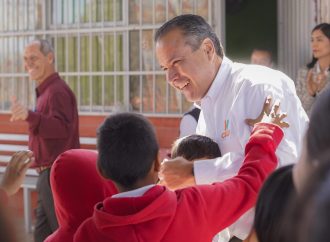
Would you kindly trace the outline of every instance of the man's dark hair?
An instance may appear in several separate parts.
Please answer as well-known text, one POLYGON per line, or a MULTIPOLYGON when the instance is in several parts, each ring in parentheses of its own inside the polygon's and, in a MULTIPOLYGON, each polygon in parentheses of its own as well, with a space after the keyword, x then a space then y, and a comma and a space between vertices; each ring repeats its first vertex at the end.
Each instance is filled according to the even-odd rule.
POLYGON ((217 36, 210 25, 200 16, 191 14, 186 14, 175 17, 164 24, 158 29, 155 35, 155 42, 156 42, 165 35, 171 31, 175 29, 181 30, 183 35, 186 39, 186 44, 188 44, 192 49, 194 51, 198 49, 204 39, 208 38, 212 41, 217 54, 219 56, 223 59, 223 49, 219 40, 217 36))
POLYGON ((133 113, 120 113, 107 117, 103 124, 99 127, 97 137, 98 160, 97 165, 103 176, 112 180, 126 188, 131 189, 138 180, 146 177, 157 157, 159 148, 154 129, 151 123, 146 118, 141 115, 133 113))
POLYGON ((177 140, 173 145, 172 148, 171 154, 171 158, 174 158, 180 156, 190 161, 203 158, 214 159, 212 158, 220 157, 221 153, 218 144, 210 138, 205 136, 199 135, 194 134, 194 135, 187 136, 177 140))
POLYGON ((55 56, 53 47, 50 42, 51 41, 49 41, 45 39, 36 39, 34 40, 29 44, 34 43, 38 43, 39 45, 39 49, 41 53, 45 56, 46 56, 50 53, 53 53, 54 54, 53 61, 54 64, 55 60, 55 56))

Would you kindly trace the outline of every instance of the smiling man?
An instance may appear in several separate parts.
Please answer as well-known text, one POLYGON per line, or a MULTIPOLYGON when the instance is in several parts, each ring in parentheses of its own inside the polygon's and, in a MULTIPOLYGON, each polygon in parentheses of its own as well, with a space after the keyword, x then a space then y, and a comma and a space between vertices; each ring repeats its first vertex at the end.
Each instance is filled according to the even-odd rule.
POLYGON ((72 91, 55 70, 54 63, 54 52, 52 47, 47 40, 34 40, 25 47, 24 54, 24 66, 29 75, 29 79, 36 82, 36 109, 30 110, 22 104, 14 97, 12 97, 11 118, 11 122, 22 120, 28 122, 29 132, 29 149, 33 151, 35 162, 31 167, 35 167, 39 175, 37 184, 38 200, 38 206, 36 210, 35 242, 43 241, 49 235, 56 230, 58 226, 55 214, 52 194, 49 179, 50 169, 57 156, 68 149, 79 148, 78 114, 76 100, 72 91))
MULTIPOLYGON (((265 98, 270 95, 275 99, 279 99, 283 112, 289 112, 288 122, 291 126, 284 131, 285 135, 277 151, 277 155, 281 166, 296 162, 302 146, 302 138, 307 125, 308 119, 296 94, 293 81, 283 73, 262 66, 234 63, 225 56, 220 41, 208 23, 200 16, 188 14, 175 17, 159 28, 155 36, 157 58, 161 67, 166 73, 166 77, 169 84, 184 95, 188 101, 194 102, 201 110, 196 133, 210 137, 217 142, 224 157, 191 163, 181 157, 163 162, 160 172, 160 178, 164 184, 173 189, 195 184, 205 184, 224 180, 236 174, 243 161, 244 148, 251 133, 251 127, 245 122, 245 118, 257 117, 262 109, 265 98)), ((243 240, 247 235, 250 229, 253 216, 247 216, 248 218, 233 226, 230 234, 223 232, 223 239, 228 240, 233 234, 243 240)))

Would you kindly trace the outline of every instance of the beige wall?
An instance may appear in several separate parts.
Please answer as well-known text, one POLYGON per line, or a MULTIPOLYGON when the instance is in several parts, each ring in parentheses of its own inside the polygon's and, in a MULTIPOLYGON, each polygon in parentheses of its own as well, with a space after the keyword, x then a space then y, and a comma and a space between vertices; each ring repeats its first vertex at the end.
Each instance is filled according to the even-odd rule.
POLYGON ((316 3, 317 19, 317 23, 320 23, 325 22, 330 23, 330 0, 318 0, 316 3))

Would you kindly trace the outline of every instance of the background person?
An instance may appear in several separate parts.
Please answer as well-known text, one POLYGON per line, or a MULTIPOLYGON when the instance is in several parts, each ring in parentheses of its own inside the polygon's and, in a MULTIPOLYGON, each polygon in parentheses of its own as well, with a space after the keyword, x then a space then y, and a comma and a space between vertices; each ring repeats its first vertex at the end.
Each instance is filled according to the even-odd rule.
POLYGON ((250 63, 253 64, 258 65, 262 65, 271 68, 273 67, 273 59, 272 52, 269 50, 265 48, 254 48, 251 54, 250 63))
POLYGON ((329 71, 330 65, 330 23, 322 23, 314 27, 311 34, 311 47, 313 54, 313 58, 311 62, 306 65, 306 67, 299 69, 296 84, 297 95, 298 95, 306 112, 310 115, 312 106, 320 92, 329 87, 330 79, 329 71))
POLYGON ((52 47, 47 40, 34 40, 25 47, 24 54, 24 66, 29 75, 29 79, 36 82, 36 109, 30 110, 22 104, 14 97, 12 97, 11 117, 10 121, 15 121, 22 120, 27 122, 29 130, 29 149, 34 153, 35 161, 31 167, 35 167, 39 174, 37 183, 38 201, 36 212, 36 221, 34 234, 35 242, 42 242, 49 235, 57 229, 58 225, 54 209, 52 193, 50 186, 50 169, 57 156, 66 150, 80 147, 79 140, 79 136, 78 111, 75 96, 69 87, 55 70, 54 63, 54 52, 52 47))

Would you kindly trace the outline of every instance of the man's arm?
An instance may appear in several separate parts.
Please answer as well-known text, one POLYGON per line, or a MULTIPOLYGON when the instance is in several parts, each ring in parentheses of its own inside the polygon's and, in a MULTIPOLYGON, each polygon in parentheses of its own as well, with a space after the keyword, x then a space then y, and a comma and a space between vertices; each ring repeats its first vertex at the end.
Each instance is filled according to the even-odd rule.
POLYGON ((44 114, 40 112, 28 110, 27 108, 16 100, 12 99, 12 114, 11 121, 22 120, 26 120, 29 124, 29 129, 33 132, 44 138, 66 138, 69 132, 67 131, 70 129, 74 116, 73 110, 74 110, 73 104, 71 99, 69 95, 65 92, 52 93, 47 103, 49 110, 48 114, 44 114))
POLYGON ((73 110, 74 110, 72 101, 70 97, 67 93, 58 93, 58 92, 51 95, 49 102, 49 107, 50 111, 48 115, 45 115, 41 113, 29 111, 29 114, 26 120, 30 124, 30 129, 34 129, 40 137, 46 138, 66 138, 70 132, 69 132, 74 116, 73 110))

